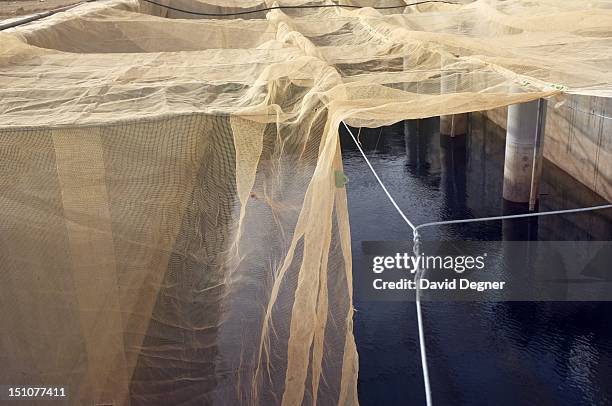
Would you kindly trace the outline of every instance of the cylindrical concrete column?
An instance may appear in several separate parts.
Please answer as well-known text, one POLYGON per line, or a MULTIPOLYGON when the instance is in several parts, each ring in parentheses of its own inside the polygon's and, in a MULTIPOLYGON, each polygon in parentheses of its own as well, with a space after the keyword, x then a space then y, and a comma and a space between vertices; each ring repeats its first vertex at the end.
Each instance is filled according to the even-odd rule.
POLYGON ((508 106, 506 145, 504 171, 503 198, 509 201, 519 203, 530 203, 530 197, 536 198, 538 192, 540 169, 539 160, 544 130, 546 104, 544 100, 535 100, 535 101, 508 106), (534 170, 534 162, 536 162, 536 166, 534 170))

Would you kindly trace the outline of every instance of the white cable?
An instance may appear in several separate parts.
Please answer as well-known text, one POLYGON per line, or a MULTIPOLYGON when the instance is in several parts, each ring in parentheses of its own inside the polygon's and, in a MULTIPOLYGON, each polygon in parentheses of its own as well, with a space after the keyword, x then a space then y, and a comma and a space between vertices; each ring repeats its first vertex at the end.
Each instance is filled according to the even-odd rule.
POLYGON ((363 150, 361 146, 348 126, 342 120, 342 122, 349 133, 367 164, 380 185, 391 202, 400 215, 413 231, 416 230, 416 226, 407 218, 403 212, 399 207, 387 189, 374 169, 371 164, 363 150))
POLYGON ((583 212, 606 209, 612 208, 612 204, 605 205, 595 206, 590 207, 560 210, 544 212, 509 215, 505 215, 470 219, 463 219, 444 221, 424 223, 417 226, 416 230, 427 227, 441 225, 464 223, 479 222, 497 220, 515 219, 517 218, 534 217, 551 215, 583 212))
POLYGON ((400 215, 412 229, 415 232, 422 228, 440 225, 490 221, 543 216, 561 214, 566 214, 607 209, 612 208, 612 204, 609 204, 582 208, 568 209, 544 212, 518 214, 512 215, 506 215, 487 217, 468 219, 462 219, 424 223, 417 226, 415 226, 408 219, 390 194, 371 164, 360 145, 347 125, 343 121, 343 123, 365 160, 373 174, 400 215))
MULTIPOLYGON (((415 297, 419 342, 420 353, 422 364, 422 368, 426 401, 427 406, 433 406, 432 399, 425 343, 425 338, 419 286, 421 277, 424 270, 419 268, 415 274, 414 278, 416 287, 415 297)), ((415 255, 419 255, 420 237, 417 228, 405 215, 399 207, 374 169, 358 141, 348 126, 343 122, 344 125, 367 164, 373 174, 389 199, 400 215, 404 220, 413 230, 414 244, 414 249, 415 255)))
MULTIPOLYGON (((414 279, 416 288, 415 291, 415 302, 416 308, 419 343, 420 353, 422 365, 422 370, 424 382, 424 387, 427 406, 431 406, 433 405, 431 388, 430 385, 429 373, 425 340, 425 337, 420 295, 420 281, 425 271, 425 269, 419 263, 414 279)), ((420 233, 415 228, 414 235, 413 253, 417 259, 420 255, 420 233)))
MULTIPOLYGON (((420 243, 420 238, 419 229, 433 226, 464 223, 480 222, 542 216, 574 213, 607 209, 612 209, 612 204, 581 208, 559 210, 546 212, 518 214, 514 215, 505 215, 479 218, 469 219, 463 219, 433 222, 424 223, 416 226, 410 221, 399 207, 374 169, 361 146, 348 126, 342 122, 364 159, 373 174, 384 191, 386 195, 397 211, 404 220, 412 229, 414 238, 414 247, 415 253, 417 256, 420 243)), ((419 269, 415 274, 417 319, 420 351, 426 399, 427 406, 432 406, 432 400, 431 391, 426 353, 424 329, 418 282, 422 276, 423 270, 419 269)))

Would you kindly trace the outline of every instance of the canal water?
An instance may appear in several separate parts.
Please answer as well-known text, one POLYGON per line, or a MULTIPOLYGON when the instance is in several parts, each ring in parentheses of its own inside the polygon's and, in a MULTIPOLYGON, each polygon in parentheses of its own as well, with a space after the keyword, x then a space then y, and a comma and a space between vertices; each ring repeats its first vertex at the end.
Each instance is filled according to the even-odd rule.
MULTIPOLYGON (((425 330, 434 405, 612 405, 612 302, 429 302, 423 304, 425 330)), ((374 167, 406 215, 418 224, 433 221, 501 215, 507 209, 502 200, 504 143, 503 130, 482 116, 474 113, 470 119, 470 134, 462 137, 440 137, 438 118, 398 123, 390 127, 360 130, 359 139, 374 167)), ((421 405, 425 404, 414 302, 367 302, 356 290, 354 327, 359 357, 359 397, 362 405, 421 405)), ((411 231, 389 202, 345 130, 340 128, 345 172, 349 179, 347 187, 352 240, 355 285, 360 279, 361 241, 384 240, 412 240, 411 231)), ((500 240, 506 235, 543 240, 612 240, 612 210, 598 212, 542 217, 532 221, 516 220, 446 226, 424 230, 424 240, 500 240)), ((539 210, 546 211, 604 204, 604 200, 545 160, 539 210)))

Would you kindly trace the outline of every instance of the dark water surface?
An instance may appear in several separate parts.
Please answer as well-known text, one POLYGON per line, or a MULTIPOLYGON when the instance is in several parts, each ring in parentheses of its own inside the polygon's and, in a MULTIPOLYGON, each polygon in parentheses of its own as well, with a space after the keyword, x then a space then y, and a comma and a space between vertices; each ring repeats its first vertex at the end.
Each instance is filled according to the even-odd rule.
MULTIPOLYGON (((424 321, 434 405, 612 405, 612 303, 586 302, 477 302, 473 303, 423 303, 424 321)), ((406 122, 382 129, 362 129, 360 139, 373 165, 407 216, 418 224, 431 221, 499 215, 503 213, 502 193, 504 142, 501 129, 479 115, 472 115, 468 137, 439 137, 437 119, 406 122)), ((414 302, 366 302, 355 293, 355 333, 359 355, 359 397, 362 405, 421 405, 425 404, 414 302)), ((349 178, 348 193, 355 279, 359 279, 362 240, 412 240, 411 231, 388 201, 346 132, 340 129, 345 171, 349 178)), ((498 240, 529 236, 542 240, 612 240, 612 211, 543 217, 533 221, 517 220, 446 226, 424 230, 425 240, 498 240)), ((603 200, 553 165, 545 162, 541 189, 540 211, 604 204, 603 200)))

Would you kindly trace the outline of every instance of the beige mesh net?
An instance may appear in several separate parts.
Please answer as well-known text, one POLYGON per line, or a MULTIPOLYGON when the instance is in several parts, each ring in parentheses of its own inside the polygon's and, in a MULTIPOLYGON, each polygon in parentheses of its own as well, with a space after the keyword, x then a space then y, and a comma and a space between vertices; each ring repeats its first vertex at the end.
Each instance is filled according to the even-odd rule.
MULTIPOLYGON (((0 325, 2 329, 0 383, 68 386, 71 404, 149 405, 154 404, 357 404, 357 356, 352 331, 352 290, 350 241, 345 190, 335 185, 335 173, 342 168, 338 137, 339 123, 375 127, 407 119, 482 110, 564 93, 610 97, 612 80, 612 5, 606 1, 544 0, 481 0, 461 5, 435 3, 392 9, 295 8, 213 19, 152 4, 116 0, 82 5, 65 13, 0 33, 0 325)), ((175 8, 204 13, 247 11, 274 5, 278 2, 210 0, 205 4, 191 0, 158 0, 175 8)), ((331 4, 283 0, 284 5, 331 4)))

